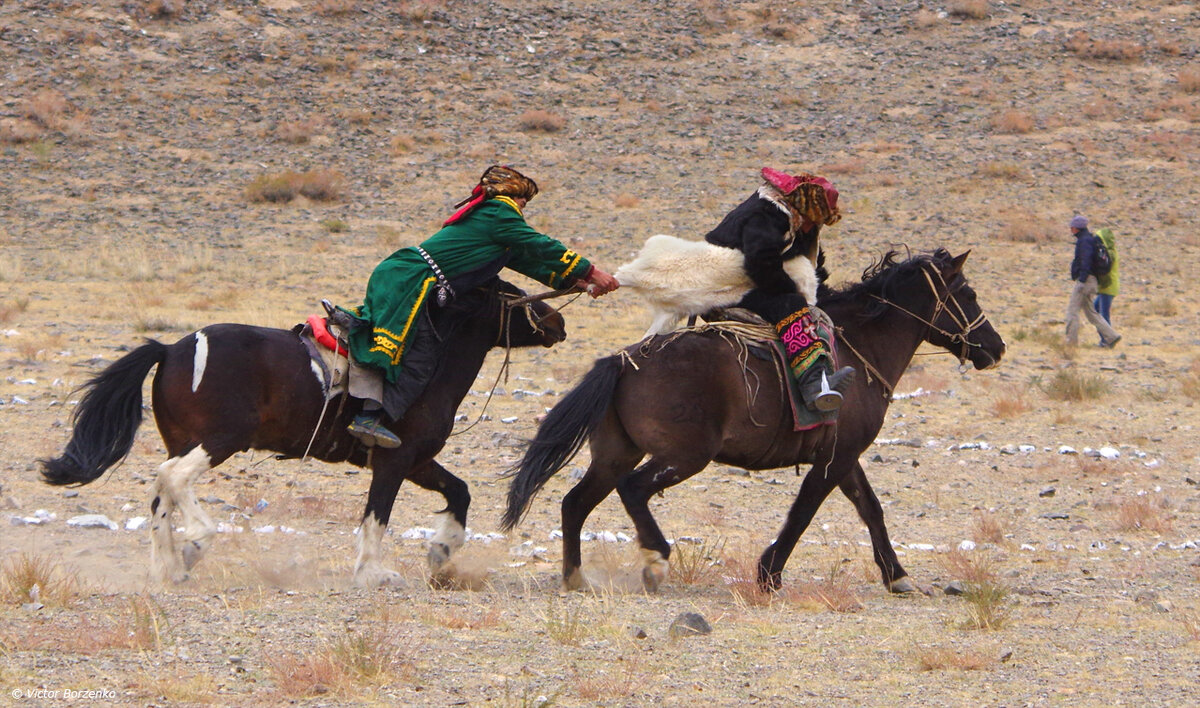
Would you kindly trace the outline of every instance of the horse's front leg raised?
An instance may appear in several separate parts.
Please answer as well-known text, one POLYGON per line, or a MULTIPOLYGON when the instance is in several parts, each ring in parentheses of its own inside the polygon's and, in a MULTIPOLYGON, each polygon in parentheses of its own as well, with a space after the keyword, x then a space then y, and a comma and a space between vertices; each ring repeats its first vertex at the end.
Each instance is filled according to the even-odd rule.
POLYGON ((882 508, 866 477, 860 463, 856 460, 851 468, 850 473, 839 485, 842 491, 854 505, 860 517, 867 526, 872 540, 874 559, 881 571, 883 582, 890 592, 898 594, 912 593, 919 589, 910 579, 898 560, 890 541, 883 517, 882 508))

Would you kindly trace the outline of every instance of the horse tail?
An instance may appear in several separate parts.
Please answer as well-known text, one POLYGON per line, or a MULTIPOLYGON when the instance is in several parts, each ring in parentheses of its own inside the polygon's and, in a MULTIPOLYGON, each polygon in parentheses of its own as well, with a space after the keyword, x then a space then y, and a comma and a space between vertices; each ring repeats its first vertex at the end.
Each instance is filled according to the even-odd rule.
POLYGON ((86 390, 72 416, 74 430, 63 454, 57 458, 40 460, 43 480, 52 485, 86 484, 98 478, 110 467, 124 458, 132 447, 136 431, 142 421, 142 385, 151 369, 165 359, 167 346, 153 339, 144 344, 112 364, 80 388, 86 390))
POLYGON ((508 493, 507 508, 502 521, 502 529, 509 530, 516 526, 524 516, 532 499, 548 480, 574 457, 602 419, 610 404, 623 369, 621 355, 614 355, 597 360, 593 368, 548 414, 518 465, 508 493))

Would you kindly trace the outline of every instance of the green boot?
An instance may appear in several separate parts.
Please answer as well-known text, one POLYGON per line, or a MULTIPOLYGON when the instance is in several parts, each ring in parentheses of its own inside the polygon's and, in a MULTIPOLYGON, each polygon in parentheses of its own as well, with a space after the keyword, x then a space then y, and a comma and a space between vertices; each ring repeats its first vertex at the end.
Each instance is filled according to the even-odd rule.
POLYGON ((378 446, 384 448, 396 448, 400 446, 402 441, 384 425, 381 419, 381 411, 365 411, 355 417, 347 429, 350 434, 368 447, 378 446))

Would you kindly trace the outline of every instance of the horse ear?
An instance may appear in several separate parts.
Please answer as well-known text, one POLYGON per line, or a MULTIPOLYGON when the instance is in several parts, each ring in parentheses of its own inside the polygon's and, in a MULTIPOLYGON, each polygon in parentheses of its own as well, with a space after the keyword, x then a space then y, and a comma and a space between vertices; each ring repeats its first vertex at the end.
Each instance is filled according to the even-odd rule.
POLYGON ((961 272, 962 268, 966 261, 970 253, 970 249, 960 255, 953 258, 951 265, 951 273, 957 273, 961 272))

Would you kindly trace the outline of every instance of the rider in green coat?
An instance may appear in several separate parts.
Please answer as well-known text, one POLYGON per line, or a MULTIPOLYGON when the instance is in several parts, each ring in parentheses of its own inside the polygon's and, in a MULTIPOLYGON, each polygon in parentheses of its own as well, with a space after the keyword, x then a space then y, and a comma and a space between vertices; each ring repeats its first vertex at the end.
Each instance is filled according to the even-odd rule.
POLYGON ((539 192, 535 182, 509 167, 491 166, 484 173, 470 196, 456 206, 462 207, 444 223, 444 227, 420 245, 397 250, 378 265, 370 277, 363 305, 355 313, 370 325, 356 328, 350 336, 350 350, 358 364, 382 369, 386 383, 383 401, 366 400, 363 413, 350 424, 349 432, 370 446, 397 447, 401 441, 381 424, 382 413, 396 420, 423 388, 429 372, 427 365, 437 354, 412 355, 428 337, 422 316, 432 303, 443 305, 453 299, 456 289, 463 290, 492 278, 505 266, 555 289, 584 283, 594 298, 617 289, 617 280, 559 241, 529 227, 522 212, 528 200, 539 192))

